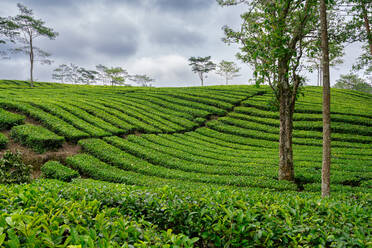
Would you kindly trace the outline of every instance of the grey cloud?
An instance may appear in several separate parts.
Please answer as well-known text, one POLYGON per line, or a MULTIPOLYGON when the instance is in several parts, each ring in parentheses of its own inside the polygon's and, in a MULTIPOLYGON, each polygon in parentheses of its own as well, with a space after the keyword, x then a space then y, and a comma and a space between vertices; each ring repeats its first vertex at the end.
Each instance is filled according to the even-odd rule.
POLYGON ((163 10, 171 10, 183 12, 187 11, 200 10, 204 10, 209 7, 216 3, 215 0, 154 0, 155 2, 155 6, 163 10))
POLYGON ((60 34, 55 41, 43 40, 43 44, 49 51, 53 53, 54 57, 59 57, 65 59, 69 59, 73 61, 81 59, 100 56, 111 57, 128 57, 132 56, 137 52, 140 41, 140 34, 137 26, 125 17, 114 15, 111 12, 98 10, 94 12, 85 13, 81 12, 81 17, 72 17, 67 23, 63 20, 56 23, 56 29, 60 34))
POLYGON ((100 43, 96 44, 92 47, 96 52, 103 54, 107 56, 124 57, 129 57, 135 54, 138 48, 138 44, 135 38, 133 37, 122 37, 121 39, 119 38, 113 38, 100 43))
POLYGON ((157 43, 161 45, 172 45, 177 47, 186 46, 194 46, 199 45, 205 41, 204 36, 200 33, 196 31, 192 30, 188 30, 184 28, 181 28, 173 26, 164 26, 157 29, 152 29, 149 33, 149 42, 153 42, 157 43))

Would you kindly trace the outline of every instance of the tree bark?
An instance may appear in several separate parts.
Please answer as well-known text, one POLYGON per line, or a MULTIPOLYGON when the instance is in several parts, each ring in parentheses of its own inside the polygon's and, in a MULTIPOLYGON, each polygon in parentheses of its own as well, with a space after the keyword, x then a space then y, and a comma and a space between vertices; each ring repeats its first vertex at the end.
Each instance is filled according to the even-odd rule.
POLYGON ((289 100, 290 98, 288 94, 290 92, 282 92, 280 99, 280 117, 279 150, 279 166, 278 179, 283 180, 294 181, 294 172, 293 155, 292 142, 293 122, 292 124, 293 118, 293 114, 289 100))
POLYGON ((279 64, 279 80, 280 84, 279 89, 279 108, 280 120, 279 143, 279 164, 278 179, 283 180, 294 181, 293 149, 292 148, 293 116, 294 109, 291 102, 292 98, 287 75, 288 75, 288 65, 287 60, 283 59, 279 64))
POLYGON ((361 4, 362 12, 364 21, 365 29, 366 27, 367 38, 369 45, 370 53, 372 56, 372 37, 370 29, 369 21, 368 17, 368 13, 366 8, 365 3, 363 0, 361 0, 361 4))
POLYGON ((33 46, 32 37, 30 37, 30 55, 29 53, 30 57, 30 86, 32 89, 33 85, 33 69, 34 59, 33 46))
POLYGON ((322 193, 322 197, 328 197, 330 194, 330 177, 331 155, 331 133, 330 102, 330 83, 329 60, 328 35, 327 28, 327 20, 326 5, 325 0, 320 0, 320 10, 321 32, 322 55, 323 79, 323 147, 322 170, 322 184, 321 189, 322 193))

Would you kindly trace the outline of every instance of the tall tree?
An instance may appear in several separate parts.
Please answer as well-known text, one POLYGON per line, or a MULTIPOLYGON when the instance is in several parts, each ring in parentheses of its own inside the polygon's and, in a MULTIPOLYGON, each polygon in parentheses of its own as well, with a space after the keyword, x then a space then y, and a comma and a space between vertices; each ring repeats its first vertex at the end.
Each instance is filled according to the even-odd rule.
MULTIPOLYGON (((329 40, 329 63, 330 67, 335 67, 338 65, 343 63, 342 56, 344 56, 344 51, 345 43, 347 39, 348 33, 345 29, 345 17, 339 13, 339 6, 340 0, 335 0, 334 5, 328 6, 327 15, 328 31, 329 37, 333 38, 329 40)), ((309 57, 308 61, 310 64, 308 68, 310 72, 317 71, 317 86, 323 86, 322 79, 323 75, 322 70, 322 61, 321 38, 321 30, 319 29, 314 32, 315 45, 312 48, 307 55, 309 57)))
POLYGON ((60 83, 65 83, 66 80, 69 76, 70 72, 70 68, 69 66, 65 64, 60 64, 59 67, 53 70, 52 78, 56 80, 62 82, 60 83))
POLYGON ((90 70, 83 67, 79 67, 77 71, 78 73, 78 79, 79 83, 88 85, 94 83, 96 83, 95 82, 97 78, 98 72, 94 70, 90 70))
POLYGON ((80 83, 80 78, 79 80, 80 75, 79 70, 80 67, 77 65, 70 63, 69 65, 63 64, 61 65, 53 71, 52 78, 62 82, 63 83, 73 83, 77 84, 80 83))
POLYGON ((14 49, 15 52, 19 52, 27 54, 29 56, 30 66, 30 86, 33 87, 33 79, 34 61, 38 60, 43 64, 50 64, 52 60, 46 59, 51 55, 34 45, 34 40, 39 37, 46 37, 50 39, 55 39, 59 33, 53 31, 53 29, 45 26, 45 22, 40 19, 35 19, 34 15, 32 10, 21 4, 17 4, 20 13, 14 17, 10 19, 17 27, 18 34, 15 39, 24 44, 24 46, 14 49))
POLYGON ((151 82, 155 81, 154 79, 149 77, 150 76, 144 75, 146 74, 142 75, 136 74, 137 75, 130 76, 130 80, 136 83, 141 86, 146 87, 152 87, 151 82))
POLYGON ((321 191, 322 197, 328 197, 330 194, 330 177, 331 155, 331 123, 330 100, 330 82, 329 59, 328 32, 327 27, 327 9, 326 0, 320 0, 320 11, 321 33, 322 62, 323 80, 323 145, 322 168, 322 180, 321 191))
POLYGON ((228 81, 231 80, 236 77, 241 76, 237 73, 239 73, 240 69, 235 62, 222 60, 217 66, 217 70, 216 73, 221 76, 225 78, 226 85, 228 85, 228 81))
POLYGON ((96 65, 96 69, 98 73, 96 76, 96 80, 99 82, 101 82, 104 86, 106 83, 110 83, 109 80, 110 80, 106 72, 107 68, 108 70, 107 66, 100 64, 98 65, 96 65))
POLYGON ((188 64, 192 67, 192 71, 195 73, 197 73, 201 81, 201 86, 205 85, 204 84, 204 75, 211 71, 216 69, 216 64, 211 61, 211 56, 206 56, 208 57, 190 57, 189 60, 190 63, 188 64))
POLYGON ((127 78, 129 76, 127 71, 120 67, 110 67, 112 68, 107 68, 106 67, 105 72, 107 76, 110 80, 111 84, 111 86, 118 85, 124 85, 127 78))
POLYGON ((224 27, 225 35, 224 41, 228 43, 236 43, 241 45, 241 52, 236 56, 243 61, 253 66, 257 86, 267 81, 268 82, 274 94, 279 106, 280 124, 279 139, 279 169, 278 176, 279 180, 294 180, 293 150, 292 146, 293 116, 296 100, 304 78, 299 75, 301 61, 304 50, 306 51, 312 44, 306 37, 315 29, 317 20, 317 0, 288 0, 278 1, 256 0, 217 0, 221 6, 235 5, 241 3, 245 3, 249 9, 240 16, 243 20, 240 30, 235 31, 227 26, 224 27))

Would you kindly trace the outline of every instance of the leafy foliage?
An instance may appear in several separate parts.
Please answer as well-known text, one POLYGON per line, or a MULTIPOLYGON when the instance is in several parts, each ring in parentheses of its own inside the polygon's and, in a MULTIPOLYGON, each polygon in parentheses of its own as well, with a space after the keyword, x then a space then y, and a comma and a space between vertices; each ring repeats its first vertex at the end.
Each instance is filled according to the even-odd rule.
POLYGON ((20 152, 13 153, 10 151, 6 151, 0 159, 0 184, 26 183, 30 182, 30 180, 31 166, 23 163, 22 158, 20 152))
POLYGON ((349 74, 345 75, 341 75, 341 78, 338 80, 334 86, 336 88, 343 89, 347 89, 359 91, 368 93, 372 94, 372 86, 366 82, 356 74, 349 74))
POLYGON ((112 86, 117 85, 123 85, 125 82, 128 76, 128 72, 122 68, 120 67, 113 67, 109 68, 106 68, 104 71, 107 76, 110 80, 110 82, 112 86))
MULTIPOLYGON (((11 42, 9 43, 13 43, 15 42, 14 37, 19 34, 18 33, 16 30, 17 29, 17 25, 9 18, 0 17, 0 48, 2 48, 2 45, 11 42)), ((0 57, 7 58, 8 52, 7 50, 0 49, 0 57)))
POLYGON ((151 87, 151 82, 155 81, 154 79, 149 77, 150 76, 145 75, 141 75, 137 74, 136 75, 130 76, 130 80, 136 83, 140 86, 147 87, 151 87))
POLYGON ((216 247, 248 247, 259 246, 263 247, 296 246, 354 246, 365 247, 371 242, 369 218, 370 204, 369 195, 360 193, 351 197, 346 194, 335 195, 333 199, 322 200, 317 195, 290 193, 273 194, 257 191, 228 191, 212 187, 191 190, 167 187, 152 189, 146 189, 130 186, 111 184, 88 180, 78 180, 70 184, 54 181, 42 181, 29 185, 4 187, 0 185, 0 208, 5 210, 0 215, 0 224, 1 234, 4 238, 2 245, 9 248, 11 245, 44 247, 62 245, 80 245, 84 247, 121 247, 122 245, 142 247, 202 247, 212 244, 216 247), (19 206, 30 211, 19 211, 19 206), (26 223, 29 231, 25 232, 24 228, 26 223), (43 225, 50 222, 53 224, 43 225))
POLYGON ((1 149, 5 148, 8 143, 9 140, 8 139, 4 134, 0 133, 0 149, 1 149))
POLYGON ((372 72, 372 34, 370 28, 372 21, 371 16, 369 11, 372 7, 371 1, 361 0, 344 0, 343 2, 349 7, 346 11, 347 14, 353 18, 348 18, 346 29, 348 32, 348 37, 350 42, 362 42, 362 49, 363 53, 358 57, 357 62, 353 66, 353 70, 357 71, 364 70, 365 75, 370 75, 372 72))
POLYGON ((49 161, 43 165, 41 169, 41 170, 46 178, 49 178, 56 179, 68 182, 75 178, 79 176, 78 172, 72 169, 61 164, 60 162, 56 161, 49 161))
POLYGON ((226 86, 227 85, 229 80, 231 80, 236 77, 241 76, 237 73, 241 70, 240 69, 236 64, 237 63, 223 60, 217 65, 217 69, 216 73, 221 76, 225 78, 226 82, 226 86))

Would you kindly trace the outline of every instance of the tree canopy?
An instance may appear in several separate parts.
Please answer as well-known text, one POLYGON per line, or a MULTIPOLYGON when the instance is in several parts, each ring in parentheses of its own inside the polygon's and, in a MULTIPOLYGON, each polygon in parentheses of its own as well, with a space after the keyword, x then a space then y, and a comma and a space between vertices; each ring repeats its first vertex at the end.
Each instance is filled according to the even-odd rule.
POLYGON ((201 81, 201 85, 203 86, 204 84, 204 80, 205 74, 216 69, 216 64, 211 61, 211 56, 207 56, 205 57, 190 57, 189 60, 190 63, 188 64, 192 67, 192 71, 195 73, 197 73, 201 81))
POLYGON ((49 53, 35 46, 34 40, 39 37, 45 37, 50 39, 54 39, 59 35, 51 28, 45 26, 45 22, 40 19, 35 19, 32 9, 28 8, 18 2, 17 6, 20 13, 14 17, 10 18, 9 21, 16 27, 15 31, 17 32, 14 37, 17 41, 24 45, 16 48, 12 51, 23 53, 29 56, 30 66, 30 86, 33 87, 33 77, 34 61, 38 61, 44 64, 50 64, 52 61, 47 58, 51 55, 49 53))
POLYGON ((236 55, 239 59, 253 67, 256 84, 259 85, 268 82, 274 93, 275 99, 278 103, 280 115, 279 164, 279 180, 294 180, 293 156, 292 147, 292 134, 293 126, 292 121, 295 104, 301 86, 304 80, 300 73, 302 68, 301 63, 304 54, 308 54, 309 50, 314 50, 314 39, 312 34, 317 27, 319 17, 317 0, 294 0, 276 1, 254 0, 217 0, 220 5, 225 6, 240 4, 245 4, 248 10, 241 15, 242 21, 240 29, 235 30, 227 26, 224 27, 225 37, 223 40, 227 43, 237 43, 240 47, 240 52, 236 55))
POLYGON ((351 74, 341 75, 341 78, 337 80, 336 84, 332 87, 342 89, 347 89, 359 91, 368 93, 372 94, 372 85, 367 83, 367 82, 356 74, 350 73, 351 74))
POLYGON ((229 80, 231 80, 236 77, 241 76, 237 73, 239 73, 240 69, 235 62, 222 60, 217 66, 217 70, 216 73, 221 76, 225 78, 226 85, 227 85, 229 80))

